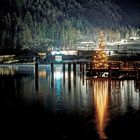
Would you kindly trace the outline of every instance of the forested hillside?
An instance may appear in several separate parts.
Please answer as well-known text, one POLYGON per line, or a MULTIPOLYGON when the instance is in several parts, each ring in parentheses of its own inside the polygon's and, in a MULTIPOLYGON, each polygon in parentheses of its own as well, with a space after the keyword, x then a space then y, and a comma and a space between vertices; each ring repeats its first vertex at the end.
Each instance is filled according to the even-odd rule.
POLYGON ((0 9, 0 51, 9 51, 27 49, 32 50, 45 51, 52 47, 63 49, 71 49, 75 48, 77 43, 81 41, 87 41, 91 40, 96 42, 98 34, 100 30, 104 30, 106 37, 106 41, 116 41, 121 39, 119 38, 128 38, 131 36, 140 36, 140 30, 136 27, 132 27, 129 23, 130 18, 113 2, 109 0, 83 0, 85 1, 79 0, 1 0, 0 9))

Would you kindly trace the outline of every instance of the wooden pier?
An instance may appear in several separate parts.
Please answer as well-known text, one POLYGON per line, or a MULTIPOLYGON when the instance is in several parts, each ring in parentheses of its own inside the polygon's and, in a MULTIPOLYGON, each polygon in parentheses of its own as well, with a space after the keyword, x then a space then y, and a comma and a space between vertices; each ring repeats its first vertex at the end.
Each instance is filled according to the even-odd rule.
POLYGON ((82 74, 86 74, 87 77, 106 77, 118 79, 125 78, 125 79, 138 78, 136 79, 140 78, 140 61, 109 61, 108 64, 109 65, 108 68, 95 68, 94 64, 92 62, 88 61, 80 61, 76 62, 70 62, 54 63, 48 63, 46 64, 51 66, 51 71, 53 74, 54 70, 54 65, 57 64, 62 65, 63 68, 63 72, 65 72, 66 68, 66 64, 68 66, 68 70, 69 74, 73 69, 75 76, 76 74, 76 66, 78 66, 79 64, 80 69, 79 69, 82 74))
POLYGON ((102 77, 103 77, 120 78, 118 79, 123 78, 140 78, 140 61, 126 61, 128 62, 120 61, 109 61, 108 64, 109 65, 108 68, 95 68, 94 63, 93 65, 91 61, 91 63, 86 65, 87 76, 102 77))

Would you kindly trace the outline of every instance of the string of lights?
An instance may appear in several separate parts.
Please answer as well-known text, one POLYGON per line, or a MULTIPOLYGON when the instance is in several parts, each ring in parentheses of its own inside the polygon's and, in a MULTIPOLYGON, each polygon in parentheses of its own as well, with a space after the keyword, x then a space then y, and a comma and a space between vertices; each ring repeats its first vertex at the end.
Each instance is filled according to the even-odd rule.
POLYGON ((97 49, 93 58, 93 64, 95 68, 108 68, 108 59, 107 55, 105 51, 105 44, 104 33, 101 31, 99 35, 98 50, 97 49))

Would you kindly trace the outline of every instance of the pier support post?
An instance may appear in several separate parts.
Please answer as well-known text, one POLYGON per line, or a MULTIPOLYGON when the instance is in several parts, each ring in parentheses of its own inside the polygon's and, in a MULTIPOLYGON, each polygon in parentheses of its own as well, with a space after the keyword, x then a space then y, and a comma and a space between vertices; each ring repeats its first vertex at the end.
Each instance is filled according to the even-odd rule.
POLYGON ((55 64, 51 63, 51 69, 52 79, 54 76, 54 65, 55 64))
POLYGON ((38 72, 38 62, 35 62, 35 72, 38 72))
POLYGON ((63 72, 65 72, 65 63, 63 63, 63 72))
POLYGON ((94 76, 93 75, 92 71, 93 65, 92 67, 92 62, 90 62, 90 75, 94 76))
POLYGON ((37 92, 38 90, 38 62, 35 62, 35 88, 37 92))
POLYGON ((72 63, 68 62, 68 89, 71 90, 71 64, 72 63))
POLYGON ((84 62, 82 65, 82 72, 84 76, 85 67, 84 69, 84 62))
POLYGON ((138 80, 139 76, 138 65, 137 62, 135 68, 136 66, 136 77, 138 80))
POLYGON ((68 62, 68 78, 70 78, 71 74, 70 76, 71 72, 71 64, 72 63, 68 62))
POLYGON ((108 72, 109 70, 109 79, 111 76, 111 64, 109 62, 108 72))
POLYGON ((82 63, 80 61, 80 73, 82 70, 82 63))
POLYGON ((71 64, 72 63, 68 62, 68 72, 72 71, 71 70, 71 64))
POLYGON ((73 66, 73 70, 75 76, 76 74, 76 63, 74 61, 73 66))

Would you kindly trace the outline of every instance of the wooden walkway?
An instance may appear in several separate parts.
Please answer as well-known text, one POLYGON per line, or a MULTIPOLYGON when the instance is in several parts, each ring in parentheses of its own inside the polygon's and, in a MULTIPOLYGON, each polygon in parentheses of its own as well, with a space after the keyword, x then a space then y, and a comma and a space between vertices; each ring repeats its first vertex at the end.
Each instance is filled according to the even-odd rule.
POLYGON ((109 67, 105 69, 106 68, 95 68, 93 64, 91 63, 87 65, 86 70, 87 72, 87 76, 95 76, 102 77, 105 72, 108 77, 112 77, 116 78, 123 77, 128 78, 126 77, 130 78, 131 77, 136 78, 140 78, 140 61, 129 61, 125 62, 121 61, 109 61, 108 63, 109 67))
MULTIPOLYGON (((109 61, 108 63, 109 67, 107 68, 95 68, 93 63, 89 61, 77 61, 73 62, 75 61, 71 62, 67 62, 53 63, 46 63, 50 65, 51 65, 51 70, 52 74, 54 70, 54 65, 57 64, 63 65, 63 69, 64 73, 66 69, 66 64, 68 67, 68 72, 70 73, 73 67, 74 74, 75 72, 76 74, 76 66, 79 65, 80 67, 80 72, 84 74, 86 74, 86 76, 97 77, 103 77, 118 78, 122 77, 127 78, 140 78, 140 61, 109 61)), ((37 67, 36 68, 37 70, 37 67)))

